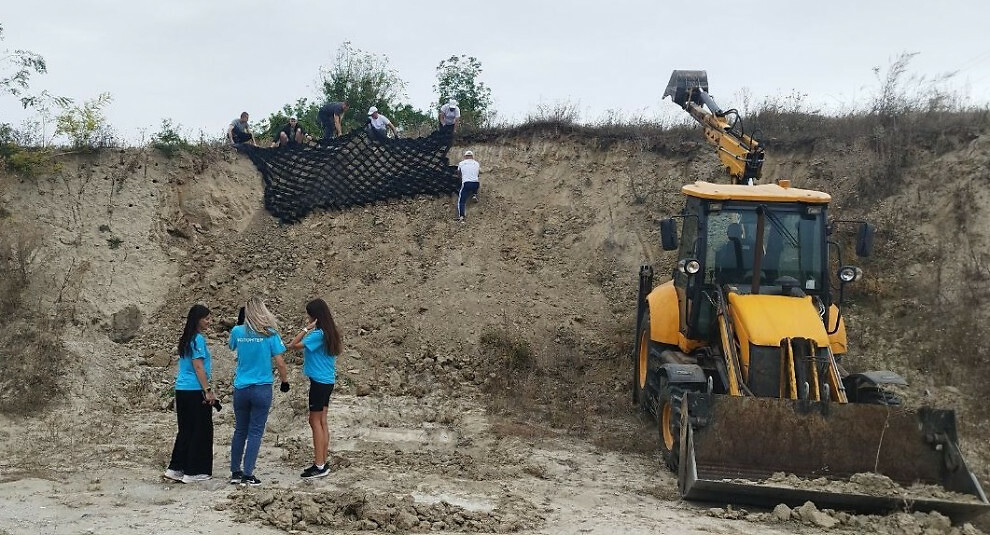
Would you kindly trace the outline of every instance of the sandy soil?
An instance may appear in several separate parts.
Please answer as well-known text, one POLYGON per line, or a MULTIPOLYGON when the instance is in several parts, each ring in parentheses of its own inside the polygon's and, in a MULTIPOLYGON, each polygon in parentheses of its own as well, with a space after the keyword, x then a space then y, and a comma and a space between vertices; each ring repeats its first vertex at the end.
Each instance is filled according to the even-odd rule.
MULTIPOLYGON (((492 422, 474 400, 452 402, 435 396, 423 398, 343 395, 333 400, 332 476, 311 482, 301 481, 296 474, 309 461, 309 438, 286 401, 275 404, 257 472, 266 484, 253 488, 228 485, 223 472, 232 424, 227 413, 217 423, 216 477, 210 481, 185 486, 161 480, 158 467, 139 459, 131 460, 126 447, 108 463, 80 461, 67 469, 21 471, 4 467, 0 491, 6 505, 0 510, 0 523, 8 533, 274 533, 285 532, 348 533, 368 530, 398 532, 632 533, 727 533, 754 534, 843 532, 858 533, 909 533, 896 528, 933 528, 932 533, 953 533, 948 520, 938 514, 871 517, 815 512, 802 519, 775 516, 769 512, 679 502, 673 476, 660 469, 656 458, 599 450, 585 441, 510 422, 517 435, 507 435, 491 430, 492 422)), ((146 440, 169 441, 168 426, 148 426, 146 440)))
MULTIPOLYGON (((453 222, 453 199, 412 199, 330 214, 315 214, 296 226, 280 226, 262 209, 260 178, 245 158, 227 150, 167 160, 149 150, 67 158, 57 176, 27 179, 2 174, 2 201, 19 227, 44 233, 45 247, 34 264, 28 302, 45 314, 69 317, 58 325, 67 351, 62 393, 41 413, 0 415, 0 533, 143 533, 422 532, 611 533, 980 533, 971 525, 953 525, 939 514, 852 515, 806 508, 769 511, 681 502, 673 475, 660 467, 652 424, 628 404, 626 359, 631 343, 637 268, 645 260, 662 267, 672 260, 658 248, 658 219, 675 211, 685 177, 718 178, 710 156, 665 157, 628 142, 602 149, 581 139, 549 139, 534 134, 470 145, 483 167, 481 201, 470 206, 466 225, 453 222), (262 293, 289 333, 302 326, 302 306, 312 295, 326 298, 345 334, 345 352, 338 364, 341 379, 331 405, 332 476, 315 482, 300 481, 297 473, 310 463, 310 442, 299 357, 290 358, 293 391, 276 397, 257 472, 265 484, 252 489, 226 483, 232 414, 229 408, 232 359, 224 335, 244 298, 262 293), (214 382, 226 407, 216 417, 215 479, 196 485, 170 485, 160 478, 176 431, 169 390, 176 366, 171 354, 185 312, 193 302, 204 302, 214 310, 214 382), (532 361, 518 369, 492 357, 492 341, 525 347, 532 361), (503 376, 507 392, 491 391, 491 379, 503 376)), ((963 424, 964 452, 980 479, 987 479, 986 422, 976 416, 963 424)), ((919 384, 914 395, 936 397, 969 416, 967 395, 908 371, 919 384)), ((873 359, 898 364, 898 347, 882 335, 872 337, 873 359)), ((879 330, 869 311, 853 309, 847 323, 875 336, 879 330)), ((808 169, 797 155, 769 167, 769 177, 808 169)), ((834 180, 837 205, 847 204, 856 184, 834 180)), ((875 213, 893 219, 894 207, 873 207, 875 213)), ((944 161, 963 167, 967 157, 954 155, 944 161)))

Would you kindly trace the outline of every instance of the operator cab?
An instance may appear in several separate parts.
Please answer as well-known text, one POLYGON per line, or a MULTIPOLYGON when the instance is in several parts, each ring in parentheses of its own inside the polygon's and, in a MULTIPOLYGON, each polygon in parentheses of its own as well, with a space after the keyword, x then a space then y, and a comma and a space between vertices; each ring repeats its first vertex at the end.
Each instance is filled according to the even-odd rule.
POLYGON ((731 285, 740 293, 751 293, 754 289, 754 270, 760 270, 755 289, 761 294, 780 293, 786 289, 798 289, 813 294, 820 293, 825 268, 824 261, 825 234, 824 229, 824 210, 819 207, 809 213, 808 207, 799 205, 765 205, 718 203, 715 207, 710 204, 704 235, 704 281, 706 285, 731 285), (761 210, 764 218, 761 230, 758 220, 761 210))
POLYGON ((683 213, 680 240, 676 241, 676 228, 665 230, 664 249, 678 248, 680 261, 673 275, 674 285, 678 295, 682 331, 690 339, 708 339, 715 319, 713 300, 718 290, 742 294, 758 293, 799 297, 814 296, 819 303, 830 303, 825 275, 827 270, 826 208, 824 204, 762 200, 709 199, 689 196, 683 213))

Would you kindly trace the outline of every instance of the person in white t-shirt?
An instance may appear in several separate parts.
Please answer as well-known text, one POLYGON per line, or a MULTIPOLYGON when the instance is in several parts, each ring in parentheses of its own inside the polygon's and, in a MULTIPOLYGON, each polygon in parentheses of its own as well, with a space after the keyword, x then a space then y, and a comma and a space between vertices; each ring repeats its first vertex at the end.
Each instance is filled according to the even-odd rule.
POLYGON ((479 162, 475 159, 472 151, 468 150, 464 152, 464 159, 458 165, 458 170, 461 177, 461 186, 458 201, 458 221, 463 222, 466 215, 466 202, 469 197, 473 197, 477 200, 477 195, 479 188, 479 180, 480 166, 479 162))
POLYGON ((448 131, 452 133, 455 131, 461 115, 457 100, 451 98, 448 102, 441 106, 438 118, 441 131, 448 131))
POLYGON ((392 132, 394 137, 398 138, 398 132, 394 125, 390 122, 388 118, 378 112, 377 107, 372 106, 368 111, 369 118, 368 123, 369 136, 373 139, 384 140, 388 138, 387 133, 389 129, 392 132))

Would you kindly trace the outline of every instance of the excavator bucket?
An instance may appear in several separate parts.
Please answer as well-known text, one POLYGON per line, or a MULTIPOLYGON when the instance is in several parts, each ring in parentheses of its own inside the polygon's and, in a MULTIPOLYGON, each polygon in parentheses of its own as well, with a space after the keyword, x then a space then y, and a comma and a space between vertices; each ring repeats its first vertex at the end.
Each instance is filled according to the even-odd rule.
POLYGON ((671 96, 672 100, 677 104, 683 107, 687 101, 691 101, 699 105, 703 105, 700 94, 692 90, 700 87, 704 92, 708 92, 709 88, 707 76, 707 72, 703 70, 674 70, 669 81, 663 97, 671 96))
POLYGON ((974 475, 967 468, 958 450, 954 412, 934 409, 911 410, 895 406, 849 404, 709 394, 687 394, 683 401, 679 474, 679 486, 683 497, 690 500, 742 503, 771 507, 781 503, 798 506, 810 500, 819 507, 870 513, 896 510, 937 511, 959 520, 990 511, 990 504, 974 475))

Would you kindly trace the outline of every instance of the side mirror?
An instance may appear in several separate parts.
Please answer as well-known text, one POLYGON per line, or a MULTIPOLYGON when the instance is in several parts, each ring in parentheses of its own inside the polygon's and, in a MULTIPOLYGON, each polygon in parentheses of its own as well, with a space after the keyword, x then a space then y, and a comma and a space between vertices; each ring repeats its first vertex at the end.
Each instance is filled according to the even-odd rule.
POLYGON ((662 249, 666 251, 675 250, 678 248, 678 244, 676 220, 673 218, 668 218, 661 221, 660 225, 661 235, 661 243, 662 249))
POLYGON ((857 237, 856 248, 856 255, 860 257, 867 257, 871 254, 873 246, 873 241, 875 233, 875 226, 865 222, 860 225, 857 237))

